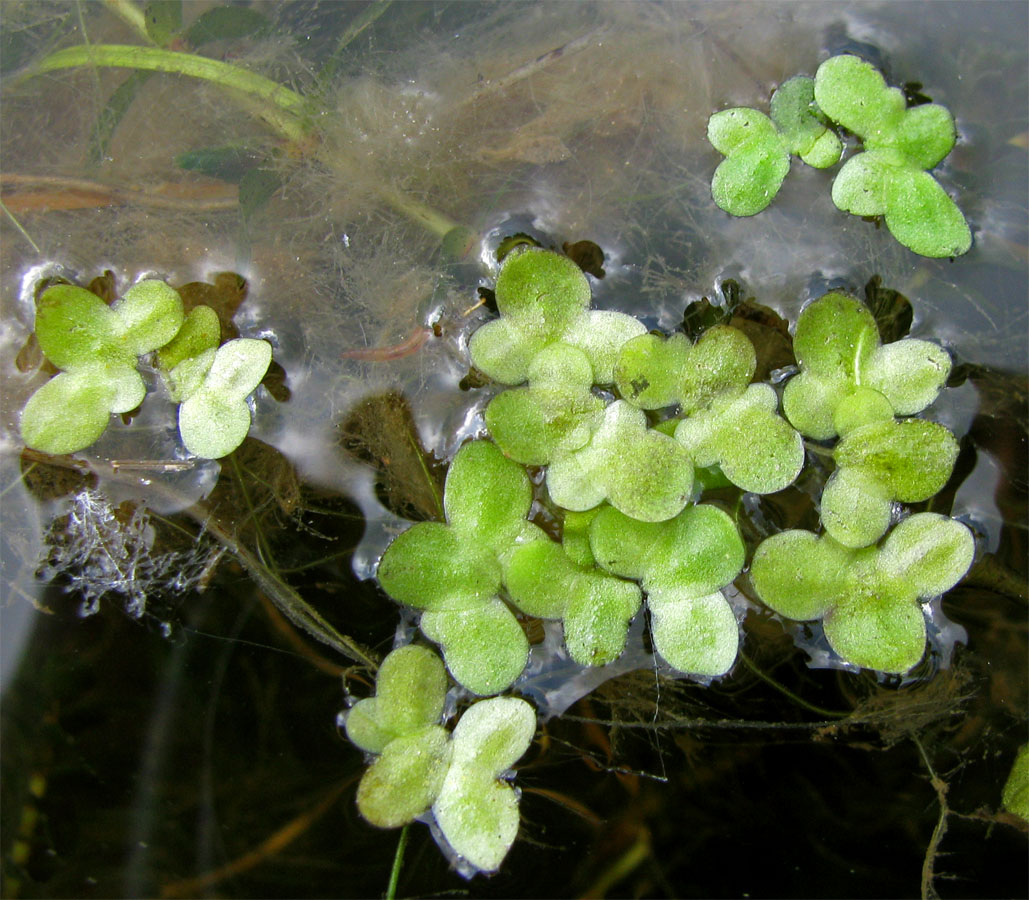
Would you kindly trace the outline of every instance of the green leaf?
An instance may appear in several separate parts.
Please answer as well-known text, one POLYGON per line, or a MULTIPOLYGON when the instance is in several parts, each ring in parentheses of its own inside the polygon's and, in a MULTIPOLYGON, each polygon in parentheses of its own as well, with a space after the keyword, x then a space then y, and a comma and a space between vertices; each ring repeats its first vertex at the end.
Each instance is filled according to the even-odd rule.
POLYGON ((589 360, 583 352, 567 344, 556 343, 537 354, 529 368, 529 387, 501 392, 488 406, 485 415, 487 428, 504 453, 517 462, 530 465, 546 465, 555 454, 579 449, 590 440, 603 415, 604 402, 590 392, 594 376, 589 360))
POLYGON ((173 339, 158 350, 157 357, 158 365, 164 370, 169 372, 185 360, 199 356, 207 351, 217 349, 220 338, 220 323, 217 313, 209 306, 201 305, 193 308, 185 318, 180 329, 173 339))
POLYGON ((1017 756, 1002 791, 1002 803, 1005 809, 1029 822, 1029 743, 1019 749, 1017 756))
POLYGON ((849 431, 860 425, 887 418, 880 396, 890 403, 894 414, 907 415, 920 411, 934 399, 949 375, 950 363, 946 350, 910 337, 882 347, 871 311, 857 299, 832 291, 805 308, 798 319, 793 345, 801 372, 787 383, 783 396, 783 407, 788 420, 803 434, 821 440, 833 437, 843 428, 849 431))
POLYGON ((76 452, 89 446, 99 438, 109 424, 113 389, 105 383, 96 381, 87 375, 72 373, 60 373, 42 386, 30 397, 21 414, 20 427, 22 438, 27 446, 40 452, 58 455, 76 452))
POLYGON ((576 565, 559 544, 547 540, 540 540, 516 547, 509 557, 505 570, 504 580, 512 601, 523 612, 541 618, 563 620, 565 642, 571 657, 582 666, 604 665, 618 658, 624 649, 629 622, 639 609, 641 602, 640 592, 636 585, 608 575, 592 567, 576 565))
POLYGON ((448 770, 451 748, 446 730, 439 726, 431 726, 392 740, 364 774, 357 789, 357 805, 362 816, 373 825, 385 828, 397 827, 411 821, 429 809, 442 790, 448 770))
POLYGON ((720 591, 700 597, 688 596, 679 591, 652 589, 648 597, 648 603, 652 616, 652 630, 655 649, 672 667, 680 671, 706 676, 720 676, 729 671, 736 659, 739 643, 739 628, 732 609, 720 591))
POLYGON ((223 457, 234 451, 246 437, 251 424, 250 412, 245 403, 237 400, 228 400, 202 388, 180 405, 178 419, 180 436, 187 450, 196 457, 215 459, 223 457))
POLYGON ((819 538, 809 532, 789 531, 768 538, 757 548, 751 567, 751 580, 760 599, 779 614, 800 620, 824 619, 825 635, 836 653, 850 663, 897 675, 909 671, 924 656, 927 628, 919 602, 953 586, 963 575, 972 561, 973 539, 965 525, 935 514, 921 513, 910 517, 899 524, 880 546, 848 550, 827 535, 819 538))
POLYGON ((875 543, 886 531, 889 526, 892 512, 892 499, 889 491, 881 482, 877 474, 858 468, 839 468, 830 478, 823 490, 820 502, 820 517, 826 532, 841 545, 852 548, 864 547, 875 543))
POLYGON ((485 696, 503 691, 515 681, 524 669, 528 658, 528 642, 518 622, 508 607, 499 598, 461 610, 446 609, 422 613, 420 624, 423 633, 431 640, 440 644, 447 667, 457 682, 474 693, 485 696))
POLYGON ((732 666, 738 645, 738 626, 729 605, 720 591, 738 575, 744 562, 744 546, 731 519, 723 511, 708 505, 689 507, 673 520, 657 523, 638 522, 610 507, 600 511, 590 527, 591 547, 599 565, 620 576, 641 579, 651 609, 655 643, 660 654, 675 668, 696 674, 721 675, 732 666))
POLYGON ((942 425, 918 419, 899 421, 876 422, 851 431, 837 445, 834 455, 838 470, 852 467, 865 471, 882 485, 883 491, 893 498, 908 503, 925 500, 941 490, 949 478, 958 454, 958 444, 952 433, 942 425))
POLYGON ((971 566, 975 549, 974 537, 965 525, 948 517, 931 513, 922 513, 905 519, 896 526, 882 546, 880 564, 886 573, 895 578, 903 578, 922 597, 929 597, 946 593, 961 579, 971 566))
POLYGON ((645 332, 644 326, 631 316, 616 312, 589 310, 590 286, 581 270, 569 257, 532 247, 506 255, 496 286, 497 305, 502 317, 479 328, 470 339, 469 348, 473 364, 481 371, 503 384, 518 384, 525 380, 534 358, 556 341, 578 348, 585 354, 593 370, 593 383, 610 383, 613 379, 613 366, 622 343, 628 338, 645 332))
POLYGON ((113 315, 111 309, 95 294, 77 286, 58 284, 45 289, 38 300, 35 318, 35 334, 44 355, 59 369, 66 369, 75 365, 92 362, 106 350, 113 338, 113 315))
POLYGON ((148 0, 144 8, 144 18, 147 35, 158 46, 167 46, 174 36, 182 28, 182 0, 148 0))
POLYGON ((750 568, 750 578, 760 599, 774 611, 790 619, 801 621, 821 619, 845 589, 846 574, 852 559, 850 552, 830 540, 821 539, 813 533, 800 530, 787 530, 765 539, 756 549, 750 568))
POLYGON ((719 396, 741 394, 753 375, 756 363, 754 347, 746 336, 738 329, 726 326, 714 326, 706 331, 693 346, 683 334, 676 334, 667 339, 654 335, 645 334, 631 339, 622 347, 615 369, 615 381, 622 397, 636 406, 646 409, 654 409, 678 403, 686 415, 706 406, 719 396))
POLYGON ((797 76, 786 81, 773 93, 770 103, 770 117, 783 138, 790 152, 799 156, 804 162, 817 168, 825 168, 835 164, 839 159, 842 152, 842 144, 839 138, 828 126, 826 118, 814 101, 814 79, 806 76, 797 76))
POLYGON ((838 55, 825 60, 816 72, 813 98, 827 117, 868 142, 875 140, 884 133, 892 133, 905 111, 906 103, 902 92, 894 88, 888 88, 881 74, 874 66, 852 55, 838 55))
POLYGON ((587 446, 554 459, 547 472, 547 485, 552 499, 560 506, 573 511, 585 511, 608 499, 613 506, 635 518, 646 521, 659 521, 674 517, 688 502, 693 482, 693 466, 688 454, 674 439, 647 427, 645 414, 623 401, 617 401, 606 408, 602 423, 587 446))
POLYGON ((476 703, 464 713, 453 733, 454 759, 433 809, 434 816, 445 838, 457 854, 478 870, 485 872, 497 871, 516 837, 519 823, 518 796, 510 786, 497 780, 498 776, 522 756, 530 744, 536 728, 535 714, 525 701, 515 698, 495 698, 476 703))
POLYGON ((217 40, 232 40, 253 35, 258 35, 270 29, 271 24, 267 17, 253 8, 235 5, 215 7, 207 10, 195 19, 185 33, 186 43, 195 48, 217 40))
POLYGON ((895 674, 906 673, 919 662, 924 654, 927 634, 923 610, 905 591, 894 593, 884 586, 874 589, 867 585, 864 589, 852 584, 851 592, 825 617, 824 624, 826 637, 833 648, 843 659, 862 667, 895 674))
POLYGON ((721 209, 735 216, 751 216, 764 209, 776 196, 790 167, 790 153, 771 120, 759 111, 747 108, 733 108, 713 114, 708 122, 708 137, 714 147, 727 157, 716 169, 712 182, 712 195, 715 202, 721 209))
POLYGON ((444 505, 448 521, 467 539, 498 550, 508 536, 521 527, 532 503, 532 486, 524 470, 504 456, 497 446, 487 441, 473 441, 463 446, 453 461, 445 482, 444 505))
POLYGON ((438 722, 442 714, 447 686, 445 670, 438 656, 426 648, 412 644, 395 649, 383 660, 376 677, 376 695, 356 704, 347 715, 346 728, 348 738, 356 745, 369 752, 381 753, 390 741, 419 731, 438 722))
POLYGON ((965 218, 949 196, 930 174, 912 169, 893 176, 887 184, 887 207, 885 211, 885 223, 895 238, 902 244, 920 255, 935 258, 958 256, 968 251, 971 245, 971 233, 965 218))
POLYGON ((113 315, 113 329, 120 346, 126 353, 137 356, 159 348, 170 342, 178 332, 184 320, 183 304, 179 293, 162 281, 152 279, 136 282, 111 308, 113 315))
POLYGON ((904 165, 897 152, 886 149, 863 151, 848 159, 835 178, 832 188, 832 200, 838 209, 859 216, 876 216, 884 214, 890 205, 889 195, 891 180, 895 172, 904 165))
POLYGON ((801 435, 777 414, 778 398, 773 388, 766 384, 753 384, 739 397, 716 400, 711 407, 685 419, 676 427, 675 438, 688 451, 696 466, 704 468, 717 465, 731 482, 746 491, 765 494, 783 490, 795 481, 803 466, 805 453, 801 435))
POLYGON ((895 414, 902 416, 917 414, 932 403, 946 383, 952 369, 952 361, 947 351, 935 344, 923 340, 908 338, 877 348, 868 361, 863 373, 865 384, 884 395, 892 406, 895 414))

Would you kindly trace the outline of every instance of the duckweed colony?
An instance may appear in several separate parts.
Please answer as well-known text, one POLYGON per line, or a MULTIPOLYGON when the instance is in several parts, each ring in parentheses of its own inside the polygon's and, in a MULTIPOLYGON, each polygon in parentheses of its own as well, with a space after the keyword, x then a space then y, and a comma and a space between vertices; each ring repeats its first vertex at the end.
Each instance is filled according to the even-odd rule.
MULTIPOLYGON (((922 895, 936 896, 937 856, 954 812, 940 767, 956 763, 932 745, 979 689, 965 656, 966 630, 944 614, 944 596, 977 585, 1025 604, 1018 573, 997 559, 997 527, 957 501, 981 451, 969 435, 968 390, 992 385, 953 351, 955 329, 872 274, 885 258, 895 272, 973 260, 982 228, 943 162, 963 138, 953 113, 909 85, 892 87, 874 47, 853 41, 772 90, 766 112, 721 100, 692 121, 695 152, 676 177, 703 183, 704 215, 769 221, 780 239, 794 178, 832 198, 827 224, 877 242, 864 287, 813 269, 799 294, 767 307, 764 296, 786 294, 758 241, 719 271, 720 301, 701 298, 688 245, 649 248, 650 236, 595 242, 534 212, 475 223, 430 208, 419 192, 376 178, 358 149, 375 128, 341 100, 346 128, 318 109, 339 58, 303 93, 200 49, 260 37, 267 22, 247 7, 213 7, 190 23, 178 4, 111 5, 142 43, 99 40, 54 51, 26 68, 25 79, 88 65, 135 70, 92 135, 105 154, 146 79, 187 76, 225 89, 278 143, 249 138, 178 152, 178 170, 237 186, 238 248, 257 254, 260 219, 308 165, 346 183, 361 204, 387 207, 411 246, 383 242, 379 274, 364 285, 370 305, 408 294, 419 299, 414 331, 355 342, 302 319, 299 338, 270 295, 251 303, 241 275, 189 282, 148 266, 86 281, 71 264, 21 273, 35 333, 18 354, 23 388, 14 421, 26 484, 33 470, 69 473, 73 486, 46 495, 53 515, 40 574, 76 589, 84 616, 117 597, 132 618, 190 631, 180 599, 243 576, 257 589, 267 621, 318 669, 342 676, 347 702, 337 721, 349 755, 348 776, 253 852, 164 881, 165 896, 192 894, 268 860, 343 802, 347 844, 373 841, 376 829, 401 829, 387 896, 415 865, 405 848, 423 822, 451 868, 476 885, 505 883, 512 853, 561 853, 529 800, 557 803, 603 834, 602 799, 544 783, 541 773, 567 753, 644 798, 647 779, 676 780, 674 753, 703 754, 726 733, 908 743, 931 780, 939 815, 922 862, 922 895), (333 483, 326 433, 354 457, 344 489, 333 483), (353 569, 366 583, 339 593, 345 615, 319 593, 353 569), (633 731, 652 743, 650 761, 638 763, 633 731), (838 690, 829 700, 817 681, 828 669, 838 690), (775 708, 749 700, 755 685, 768 690, 775 708), (333 532, 356 515, 366 533, 333 532), (622 305, 630 272, 639 291, 622 305)), ((635 881, 636 893, 691 894, 662 880, 657 844, 667 808, 648 824, 621 822, 634 837, 575 891, 601 897, 651 859, 657 884, 635 881)), ((991 825, 1024 829, 1027 754, 1010 752, 1025 714, 1009 712, 994 796, 959 801, 991 825)), ((584 124, 555 125, 542 112, 509 145, 487 144, 476 159, 486 167, 561 165, 584 124)), ((527 63, 468 101, 470 107, 598 41, 591 35, 527 63)), ((331 231, 348 291, 359 282, 349 234, 331 231)), ((275 232, 277 263, 309 289, 289 235, 275 232)), ((391 6, 378 0, 341 37, 342 50, 391 6)), ((15 895, 36 879, 21 852, 5 883, 15 895)), ((832 238, 798 229, 787 240, 815 247, 832 238)), ((389 335, 389 310, 366 316, 389 335)), ((367 110, 375 109, 375 86, 362 81, 367 110)), ((259 280, 261 261, 238 266, 259 280)))

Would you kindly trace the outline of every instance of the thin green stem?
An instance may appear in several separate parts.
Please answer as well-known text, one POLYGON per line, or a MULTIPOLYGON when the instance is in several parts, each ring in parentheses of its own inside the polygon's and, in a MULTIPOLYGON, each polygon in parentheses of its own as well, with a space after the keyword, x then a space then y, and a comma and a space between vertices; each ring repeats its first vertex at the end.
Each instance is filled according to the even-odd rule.
POLYGON ((301 140, 308 133, 301 118, 308 108, 303 96, 265 77, 237 66, 206 57, 149 46, 117 45, 79 45, 58 51, 42 60, 32 73, 37 74, 82 66, 110 66, 185 75, 209 81, 223 87, 238 91, 261 102, 260 116, 289 140, 301 140))
POLYGON ((797 704, 809 711, 828 718, 845 718, 849 713, 840 711, 829 710, 809 702, 782 685, 762 670, 740 650, 740 658, 743 662, 754 674, 797 704))
POLYGON ((401 830, 393 863, 391 869, 387 890, 385 896, 385 900, 395 900, 398 883, 410 827, 410 823, 404 825, 401 830))

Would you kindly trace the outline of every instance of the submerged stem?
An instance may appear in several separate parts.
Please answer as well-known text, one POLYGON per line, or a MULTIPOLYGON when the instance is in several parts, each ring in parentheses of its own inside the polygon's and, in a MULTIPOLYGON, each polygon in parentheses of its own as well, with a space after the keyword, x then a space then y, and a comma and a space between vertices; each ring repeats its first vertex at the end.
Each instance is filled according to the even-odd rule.
POLYGON ((385 896, 385 900, 395 900, 398 883, 410 827, 410 822, 403 826, 400 833, 393 863, 391 869, 389 880, 385 896))
POLYGON ((148 46, 118 45, 80 45, 63 49, 43 59, 34 70, 35 74, 87 65, 117 67, 173 73, 203 79, 258 99, 263 103, 259 115, 289 140, 300 140, 306 136, 307 130, 301 118, 308 107, 303 96, 265 77, 237 66, 198 55, 148 46))

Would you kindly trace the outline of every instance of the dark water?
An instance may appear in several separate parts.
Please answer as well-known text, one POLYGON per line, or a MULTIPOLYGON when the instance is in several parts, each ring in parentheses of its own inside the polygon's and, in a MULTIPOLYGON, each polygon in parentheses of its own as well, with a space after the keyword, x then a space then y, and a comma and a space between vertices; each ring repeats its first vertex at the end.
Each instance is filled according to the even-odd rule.
MULTIPOLYGON (((1 5, 3 201, 23 230, 4 217, 0 253, 3 358, 2 535, 3 720, 1 829, 4 896, 380 896, 386 889, 398 837, 360 821, 352 800, 365 761, 336 728, 348 696, 369 693, 369 671, 289 623, 277 609, 297 594, 352 642, 381 657, 393 644, 398 612, 365 576, 402 520, 433 515, 416 443, 441 462, 472 432, 488 392, 458 386, 469 371, 463 342, 488 312, 469 309, 496 272, 490 251, 505 234, 524 230, 547 242, 594 240, 607 254, 595 301, 672 329, 691 301, 713 297, 728 277, 788 319, 829 286, 861 293, 873 275, 911 300, 914 334, 943 342, 955 357, 956 377, 930 413, 963 441, 954 479, 935 502, 976 529, 979 561, 941 608, 967 635, 947 667, 900 686, 863 674, 811 667, 778 622, 752 611, 744 624, 746 662, 711 687, 640 671, 609 682, 544 724, 518 770, 523 828, 500 874, 467 882, 452 871, 422 824, 412 827, 397 896, 1025 896, 1026 826, 1000 811, 1000 791, 1026 730, 1027 213, 1027 5, 1023 3, 758 4, 334 3, 254 4, 265 30, 207 42, 200 52, 249 67, 317 99, 318 147, 289 145, 219 89, 170 74, 148 78, 95 159, 97 122, 126 72, 83 69, 20 80, 23 68, 59 46, 143 40, 101 4, 8 3, 1 5), (223 466, 180 466, 170 404, 155 397, 131 423, 116 423, 76 468, 21 454, 16 414, 39 380, 29 346, 35 283, 54 272, 85 284, 108 268, 122 287, 147 271, 180 285, 235 271, 249 284, 234 321, 242 334, 272 338, 288 391, 260 389, 251 439, 223 466), (753 219, 730 220, 710 203, 710 176, 719 158, 703 137, 710 112, 735 104, 764 108, 775 84, 845 50, 875 58, 893 85, 916 81, 955 114, 961 138, 938 173, 973 225, 974 248, 958 260, 922 260, 898 246, 884 229, 837 212, 828 197, 829 176, 796 165, 773 207, 753 219), (481 236, 457 263, 415 218, 418 203, 481 236), (243 168, 201 174, 175 164, 179 153, 233 145, 243 168), (236 186, 247 168, 269 172, 278 188, 261 204, 236 186)), ((811 508, 794 495, 746 507, 752 526, 804 524, 811 508)), ((186 5, 187 27, 209 4, 186 5)))

